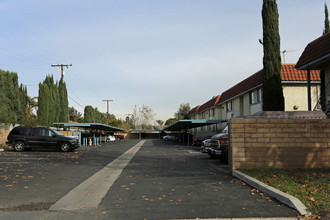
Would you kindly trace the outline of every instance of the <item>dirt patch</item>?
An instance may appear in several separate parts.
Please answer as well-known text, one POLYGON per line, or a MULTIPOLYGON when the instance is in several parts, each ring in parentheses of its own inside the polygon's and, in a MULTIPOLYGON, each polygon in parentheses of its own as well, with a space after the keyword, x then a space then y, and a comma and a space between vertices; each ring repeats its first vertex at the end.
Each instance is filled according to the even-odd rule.
POLYGON ((38 211, 47 210, 56 202, 42 202, 40 203, 33 203, 25 204, 13 207, 0 207, 0 211, 38 211))

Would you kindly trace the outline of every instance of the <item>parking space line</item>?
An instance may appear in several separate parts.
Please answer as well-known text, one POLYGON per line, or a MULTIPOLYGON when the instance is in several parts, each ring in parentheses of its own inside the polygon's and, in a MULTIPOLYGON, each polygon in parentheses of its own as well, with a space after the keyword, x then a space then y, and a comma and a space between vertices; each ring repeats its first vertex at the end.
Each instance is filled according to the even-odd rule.
POLYGON ((49 211, 70 211, 86 209, 95 209, 100 203, 111 187, 118 178, 124 169, 134 156, 139 150, 145 141, 143 140, 138 143, 106 166, 102 169, 86 180, 72 190, 58 201, 52 206, 50 207, 49 211))

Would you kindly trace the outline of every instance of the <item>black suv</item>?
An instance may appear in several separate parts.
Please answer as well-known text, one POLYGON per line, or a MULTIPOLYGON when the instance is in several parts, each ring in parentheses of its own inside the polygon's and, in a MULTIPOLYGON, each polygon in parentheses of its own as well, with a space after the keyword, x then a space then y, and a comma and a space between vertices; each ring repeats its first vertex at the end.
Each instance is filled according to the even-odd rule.
POLYGON ((79 147, 79 143, 77 139, 65 136, 58 132, 58 131, 43 127, 31 127, 19 126, 12 129, 7 138, 6 145, 13 146, 14 150, 19 151, 23 151, 28 148, 48 147, 57 148, 61 151, 66 152, 70 151, 79 147))

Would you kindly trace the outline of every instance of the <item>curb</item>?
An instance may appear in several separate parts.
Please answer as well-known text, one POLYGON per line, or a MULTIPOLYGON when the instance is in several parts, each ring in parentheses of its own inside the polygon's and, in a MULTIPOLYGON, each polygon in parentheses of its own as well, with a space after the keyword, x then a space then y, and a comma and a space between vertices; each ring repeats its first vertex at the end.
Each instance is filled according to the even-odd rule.
POLYGON ((232 174, 232 175, 240 179, 246 183, 267 194, 283 203, 292 208, 297 210, 301 215, 311 215, 311 214, 306 207, 300 200, 293 196, 287 194, 268 185, 239 171, 233 169, 232 174))

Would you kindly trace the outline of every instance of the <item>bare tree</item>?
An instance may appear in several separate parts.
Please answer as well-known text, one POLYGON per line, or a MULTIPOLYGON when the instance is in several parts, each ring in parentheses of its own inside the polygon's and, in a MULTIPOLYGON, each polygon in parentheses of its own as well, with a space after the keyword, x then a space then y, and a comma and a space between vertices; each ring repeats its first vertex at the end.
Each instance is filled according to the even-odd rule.
POLYGON ((133 109, 133 111, 132 118, 131 118, 133 126, 136 128, 137 128, 140 123, 138 122, 140 121, 139 118, 139 113, 137 109, 137 108, 136 104, 133 109))
POLYGON ((154 120, 155 113, 154 113, 152 108, 148 106, 144 105, 140 108, 140 112, 141 128, 144 129, 151 128, 154 120))
POLYGON ((144 105, 140 108, 138 109, 136 105, 135 104, 133 111, 132 117, 131 119, 133 124, 135 128, 146 129, 150 129, 153 127, 155 114, 152 108, 148 106, 144 105))

